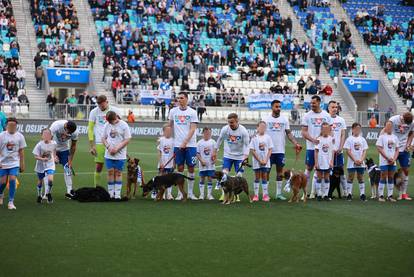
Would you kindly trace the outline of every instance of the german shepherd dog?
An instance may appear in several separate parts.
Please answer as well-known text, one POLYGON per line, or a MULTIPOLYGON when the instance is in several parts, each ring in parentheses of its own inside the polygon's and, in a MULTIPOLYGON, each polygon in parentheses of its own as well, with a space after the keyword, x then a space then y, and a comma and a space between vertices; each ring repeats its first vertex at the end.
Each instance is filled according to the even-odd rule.
MULTIPOLYGON (((224 192, 224 200, 222 204, 226 204, 227 205, 235 202, 235 195, 239 195, 242 191, 244 191, 248 197, 249 200, 252 204, 252 200, 249 194, 248 184, 247 180, 243 177, 237 177, 227 176, 227 179, 224 181, 220 181, 220 185, 222 188, 224 192)), ((218 180, 222 180, 224 175, 224 173, 220 171, 215 171, 215 173, 214 178, 218 180)))
MULTIPOLYGON (((127 162, 127 188, 126 197, 131 200, 132 185, 134 185, 133 193, 132 195, 132 199, 135 199, 136 192, 137 188, 138 178, 138 172, 139 164, 140 160, 137 158, 132 158, 128 157, 127 162)), ((141 172, 141 179, 143 183, 144 177, 142 171, 141 172)))
POLYGON ((187 194, 184 189, 185 179, 192 180, 195 180, 179 173, 168 173, 163 175, 153 177, 148 183, 142 185, 143 191, 143 197, 146 197, 151 191, 156 190, 157 194, 155 201, 159 201, 163 200, 164 193, 167 188, 176 185, 182 194, 183 196, 183 201, 187 201, 187 194))

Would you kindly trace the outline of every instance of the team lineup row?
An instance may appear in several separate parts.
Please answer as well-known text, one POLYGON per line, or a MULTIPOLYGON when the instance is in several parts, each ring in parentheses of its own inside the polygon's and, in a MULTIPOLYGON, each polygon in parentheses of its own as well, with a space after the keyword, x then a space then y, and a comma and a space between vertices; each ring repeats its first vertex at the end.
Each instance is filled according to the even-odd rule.
MULTIPOLYGON (((187 93, 180 93, 177 98, 179 105, 169 112, 169 123, 163 127, 163 136, 158 139, 158 167, 160 176, 174 171, 183 172, 186 165, 188 172, 188 195, 191 200, 204 199, 204 186, 207 181, 207 199, 214 199, 212 195, 212 182, 215 172, 218 151, 224 143, 222 171, 223 175, 218 184, 225 182, 233 167, 237 176, 242 176, 244 169, 243 164, 252 154, 252 166, 255 176, 253 201, 258 201, 260 184, 262 188, 262 201, 271 201, 268 192, 269 177, 272 166, 276 165, 276 199, 285 200, 282 191, 285 158, 286 138, 295 146, 297 155, 302 148, 291 133, 288 119, 280 114, 282 104, 276 100, 272 102, 272 112, 257 124, 257 133, 251 138, 245 127, 239 123, 237 114, 229 113, 227 125, 222 128, 217 141, 212 140, 210 128, 204 128, 202 140, 196 141, 196 131, 198 120, 196 112, 187 106, 188 98, 187 93), (199 167, 200 184, 200 196, 196 197, 193 193, 195 170, 197 163, 199 167)), ((338 171, 343 195, 352 200, 352 186, 355 176, 358 180, 361 200, 366 200, 364 178, 366 166, 365 161, 368 144, 361 135, 361 126, 357 123, 352 124, 352 134, 346 139, 346 125, 344 119, 337 115, 337 102, 331 101, 328 106, 328 112, 321 110, 320 105, 321 99, 317 96, 312 96, 311 109, 302 119, 302 135, 306 142, 306 175, 310 197, 329 200, 330 175, 333 169, 344 169, 344 152, 347 156, 347 178, 342 170, 338 171)), ((99 186, 104 163, 107 169, 108 192, 111 198, 121 199, 122 174, 127 156, 127 146, 132 136, 127 123, 120 119, 118 109, 108 103, 106 96, 98 96, 98 106, 92 110, 89 117, 88 134, 91 154, 95 156, 96 169, 94 175, 94 184, 99 186)), ((390 117, 378 139, 376 145, 379 155, 379 166, 380 176, 378 184, 370 184, 378 187, 373 188, 372 197, 377 197, 379 201, 397 201, 393 198, 394 178, 398 159, 402 174, 400 182, 398 199, 412 200, 407 193, 410 158, 409 151, 413 141, 413 117, 410 112, 390 117), (384 198, 384 187, 387 187, 387 198, 384 198)), ((45 197, 49 203, 53 201, 51 191, 56 162, 64 167, 64 179, 67 191, 66 196, 72 198, 74 191, 72 185, 72 163, 76 150, 78 136, 76 122, 58 119, 42 132, 42 138, 33 149, 33 154, 36 160, 35 170, 38 176, 38 203, 45 197)), ((0 134, 0 203, 2 205, 6 184, 9 188, 8 209, 15 209, 14 200, 17 175, 25 170, 24 159, 24 150, 26 143, 23 135, 17 131, 17 119, 9 118, 6 124, 6 130, 0 134)), ((164 199, 173 199, 170 186, 165 193, 164 199)), ((180 191, 175 199, 180 200, 183 196, 180 191)), ((287 181, 286 191, 292 185, 287 181)))

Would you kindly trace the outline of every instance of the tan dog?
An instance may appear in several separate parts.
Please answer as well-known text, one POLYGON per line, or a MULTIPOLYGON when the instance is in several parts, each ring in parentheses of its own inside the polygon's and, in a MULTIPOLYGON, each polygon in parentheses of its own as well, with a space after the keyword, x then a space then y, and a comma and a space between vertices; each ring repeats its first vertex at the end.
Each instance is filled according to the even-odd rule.
POLYGON ((285 170, 284 173, 284 177, 290 184, 293 193, 289 201, 287 202, 299 202, 299 193, 302 188, 304 195, 303 201, 306 202, 307 198, 306 190, 307 184, 307 179, 305 174, 301 172, 294 172, 290 170, 285 170))
MULTIPOLYGON (((131 200, 131 192, 132 194, 132 199, 135 199, 136 192, 137 188, 138 176, 139 161, 141 161, 137 158, 132 158, 128 157, 127 162, 127 188, 126 197, 131 200), (132 185, 134 185, 133 194, 132 191, 132 185)), ((144 178, 142 170, 141 171, 141 179, 143 183, 144 178)))

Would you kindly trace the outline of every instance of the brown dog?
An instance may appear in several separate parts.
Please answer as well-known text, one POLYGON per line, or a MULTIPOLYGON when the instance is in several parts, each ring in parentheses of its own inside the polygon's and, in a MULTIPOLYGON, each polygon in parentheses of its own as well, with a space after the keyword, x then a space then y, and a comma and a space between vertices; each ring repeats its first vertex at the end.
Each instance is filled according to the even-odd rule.
MULTIPOLYGON (((248 184, 246 179, 243 177, 234 177, 228 176, 226 180, 225 181, 221 181, 220 184, 224 192, 224 197, 223 204, 230 204, 235 202, 235 195, 236 195, 240 194, 243 190, 247 195, 249 200, 252 204, 252 200, 249 194, 248 184)), ((215 171, 215 173, 214 178, 218 180, 222 180, 224 175, 224 173, 220 171, 215 171)))
POLYGON ((299 198, 298 194, 302 188, 304 195, 304 200, 302 201, 306 202, 307 197, 306 190, 307 183, 307 179, 305 174, 301 172, 293 172, 290 170, 285 170, 284 173, 284 178, 289 182, 292 189, 293 194, 288 202, 299 202, 299 198))
POLYGON ((132 199, 135 199, 136 192, 137 188, 138 178, 138 170, 141 170, 141 180, 143 184, 144 182, 144 178, 143 173, 139 166, 139 161, 141 161, 137 158, 132 158, 128 157, 127 162, 127 188, 126 197, 131 200, 132 185, 134 185, 134 191, 133 189, 132 199))

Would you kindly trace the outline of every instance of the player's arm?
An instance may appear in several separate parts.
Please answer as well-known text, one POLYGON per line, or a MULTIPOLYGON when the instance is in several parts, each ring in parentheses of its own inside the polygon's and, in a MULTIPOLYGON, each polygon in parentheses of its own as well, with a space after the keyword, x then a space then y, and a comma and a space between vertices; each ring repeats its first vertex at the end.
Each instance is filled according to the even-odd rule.
POLYGON ((162 153, 161 150, 158 150, 158 163, 160 168, 163 168, 164 166, 161 162, 162 153))
POLYGON ((296 146, 294 147, 299 147, 297 148, 301 147, 301 146, 294 137, 292 131, 290 129, 286 129, 285 132, 289 141, 294 145, 296 146))
POLYGON ((115 147, 114 151, 115 153, 120 151, 121 150, 125 147, 126 147, 129 142, 131 138, 127 138, 123 140, 120 144, 115 147))
POLYGON ((406 151, 408 149, 410 149, 410 147, 412 144, 414 136, 414 132, 412 131, 410 131, 407 139, 407 143, 405 147, 406 151))
POLYGON ((315 168, 317 169, 319 168, 318 157, 319 153, 319 149, 315 148, 314 151, 314 152, 315 168))
POLYGON ((219 136, 216 142, 216 144, 214 148, 213 155, 213 159, 217 159, 217 153, 218 153, 220 148, 223 141, 224 133, 224 128, 222 128, 220 132, 219 136))
POLYGON ((398 158, 399 154, 399 147, 396 147, 395 152, 393 158, 394 163, 398 158))
POLYGON ((192 122, 190 126, 190 128, 189 132, 187 136, 183 142, 181 146, 181 148, 186 148, 187 146, 187 145, 195 133, 197 128, 197 123, 193 122, 192 122))
POLYGON ((202 165, 205 166, 206 163, 202 158, 200 154, 201 153, 197 153, 197 155, 196 155, 198 160, 199 160, 202 165))
POLYGON ((342 129, 341 132, 340 143, 338 151, 338 153, 342 152, 345 142, 346 130, 347 129, 342 129))
POLYGON ((244 162, 247 158, 248 159, 250 152, 249 145, 250 147, 250 138, 249 134, 246 129, 243 135, 243 154, 244 152, 243 160, 244 162))
POLYGON ((269 160, 271 156, 273 149, 274 148, 269 148, 268 152, 266 156, 266 160, 265 158, 264 163, 265 161, 264 165, 265 163, 266 165, 269 160))
POLYGON ((69 167, 72 167, 72 162, 76 151, 77 145, 77 140, 71 140, 70 154, 69 156, 68 163, 69 167))
POLYGON ((261 163, 260 157, 258 155, 254 149, 250 149, 250 151, 254 159, 260 163, 261 163))
POLYGON ((20 165, 20 172, 24 172, 25 170, 24 152, 24 148, 20 148, 18 152, 19 153, 20 165))
POLYGON ((308 126, 302 126, 301 133, 303 137, 304 138, 309 141, 315 144, 319 143, 317 142, 319 141, 311 136, 310 135, 308 131, 308 126))
POLYGON ((352 151, 350 150, 352 149, 347 149, 345 148, 347 154, 349 158, 350 159, 354 162, 356 162, 355 156, 354 158, 352 151))

